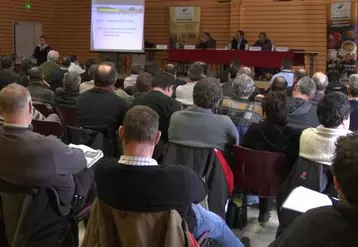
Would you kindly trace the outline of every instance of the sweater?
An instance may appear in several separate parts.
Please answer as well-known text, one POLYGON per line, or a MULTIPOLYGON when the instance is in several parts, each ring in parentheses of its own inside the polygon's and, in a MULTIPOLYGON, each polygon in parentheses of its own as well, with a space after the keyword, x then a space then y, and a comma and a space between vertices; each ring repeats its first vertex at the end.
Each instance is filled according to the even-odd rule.
POLYGON ((182 104, 186 106, 190 106, 193 105, 193 94, 194 86, 195 86, 197 82, 190 82, 186 84, 181 86, 179 86, 177 87, 175 92, 176 96, 176 100, 180 102, 182 104))
POLYGON ((174 113, 171 119, 168 134, 169 132, 169 141, 175 144, 191 147, 202 148, 216 148, 224 151, 225 150, 232 145, 237 144, 239 140, 238 133, 234 124, 228 116, 220 115, 215 115, 210 109, 206 109, 195 106, 192 106, 180 112, 174 113))
POLYGON ((326 128, 321 125, 315 128, 309 128, 303 131, 300 140, 300 147, 299 156, 315 162, 331 166, 332 162, 335 152, 336 146, 336 142, 339 137, 345 136, 350 133, 352 133, 351 131, 339 128, 334 129, 332 128, 326 128))

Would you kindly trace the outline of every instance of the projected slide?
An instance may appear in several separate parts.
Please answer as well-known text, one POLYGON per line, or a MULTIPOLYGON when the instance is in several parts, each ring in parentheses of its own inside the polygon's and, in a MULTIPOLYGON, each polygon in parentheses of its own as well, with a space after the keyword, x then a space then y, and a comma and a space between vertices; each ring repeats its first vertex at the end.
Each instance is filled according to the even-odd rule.
POLYGON ((96 51, 142 51, 143 49, 144 13, 144 0, 92 0, 91 27, 91 50, 96 51))

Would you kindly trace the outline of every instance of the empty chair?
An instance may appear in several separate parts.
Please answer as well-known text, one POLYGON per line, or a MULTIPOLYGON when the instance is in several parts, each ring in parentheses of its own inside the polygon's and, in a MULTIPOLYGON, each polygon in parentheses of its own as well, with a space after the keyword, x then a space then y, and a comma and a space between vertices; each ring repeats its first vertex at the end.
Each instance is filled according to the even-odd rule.
POLYGON ((55 110, 59 116, 64 127, 69 126, 75 126, 77 125, 76 116, 76 112, 74 107, 61 107, 57 106, 56 108, 55 106, 55 110))
POLYGON ((60 123, 57 122, 43 121, 32 120, 32 123, 33 131, 40 134, 47 136, 53 135, 54 136, 61 137, 63 133, 63 129, 60 123))

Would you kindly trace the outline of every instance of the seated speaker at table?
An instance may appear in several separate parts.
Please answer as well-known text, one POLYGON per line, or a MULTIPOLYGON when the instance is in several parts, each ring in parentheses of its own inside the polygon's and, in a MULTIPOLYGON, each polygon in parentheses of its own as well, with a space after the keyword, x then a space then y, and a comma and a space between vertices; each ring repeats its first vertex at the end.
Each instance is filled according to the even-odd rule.
POLYGON ((196 45, 196 48, 205 49, 215 49, 216 47, 216 40, 212 38, 211 34, 207 32, 205 32, 204 35, 199 44, 196 45))
POLYGON ((244 36, 244 32, 240 30, 238 31, 237 32, 235 38, 234 36, 231 42, 231 49, 238 50, 247 50, 248 48, 248 42, 245 38, 244 36))
POLYGON ((256 41, 253 46, 256 47, 261 47, 263 51, 268 50, 272 50, 272 41, 269 39, 268 38, 266 33, 265 32, 261 32, 259 35, 259 40, 256 41))

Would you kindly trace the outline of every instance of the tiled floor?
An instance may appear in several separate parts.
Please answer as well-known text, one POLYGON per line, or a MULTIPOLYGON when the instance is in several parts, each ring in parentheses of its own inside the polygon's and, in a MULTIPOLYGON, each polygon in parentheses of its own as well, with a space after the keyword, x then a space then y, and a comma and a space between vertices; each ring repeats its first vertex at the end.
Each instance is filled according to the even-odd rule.
MULTIPOLYGON (((251 239, 251 247, 266 247, 274 240, 276 232, 278 225, 278 220, 276 210, 272 210, 270 221, 263 227, 261 227, 257 219, 259 211, 257 208, 248 208, 248 225, 241 231, 237 229, 233 230, 236 236, 240 238, 245 236, 251 239)), ((79 233, 80 243, 82 242, 85 232, 84 226, 82 221, 79 226, 79 233)))

